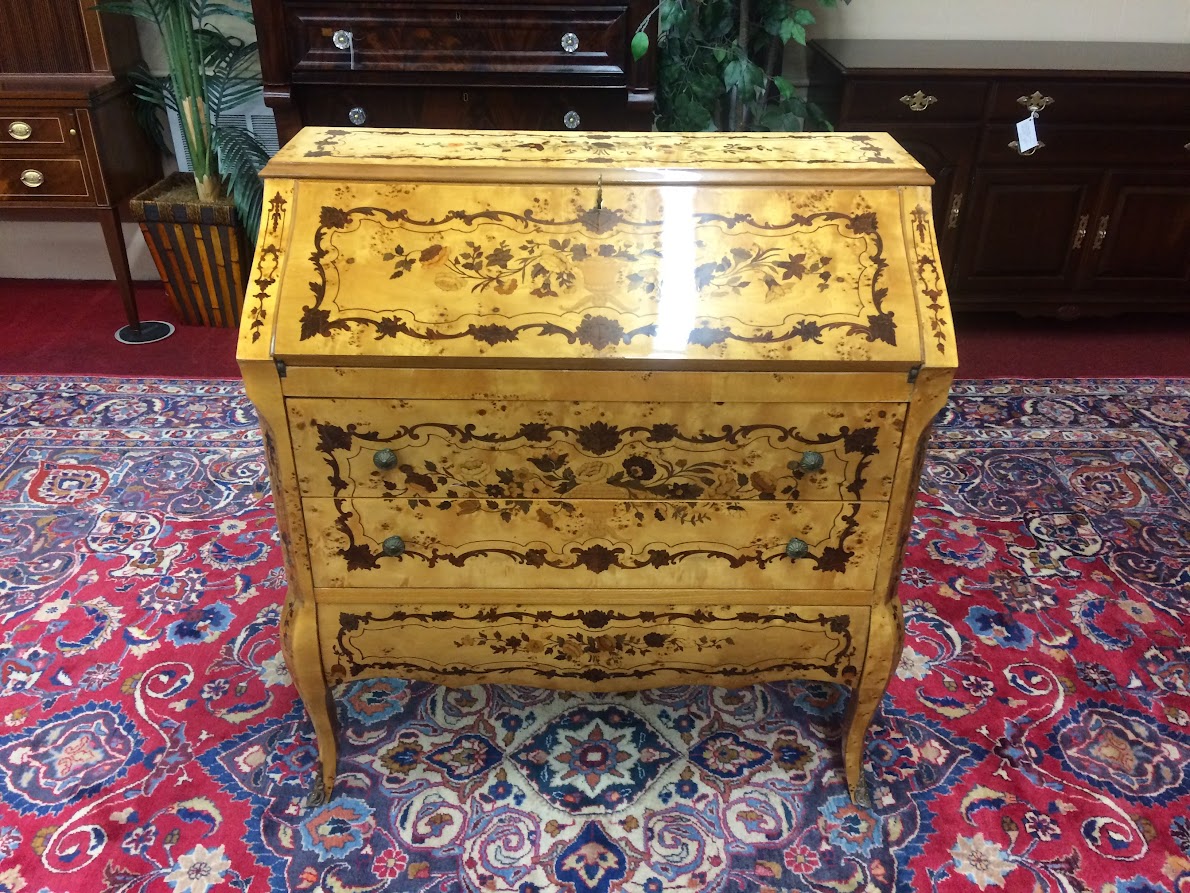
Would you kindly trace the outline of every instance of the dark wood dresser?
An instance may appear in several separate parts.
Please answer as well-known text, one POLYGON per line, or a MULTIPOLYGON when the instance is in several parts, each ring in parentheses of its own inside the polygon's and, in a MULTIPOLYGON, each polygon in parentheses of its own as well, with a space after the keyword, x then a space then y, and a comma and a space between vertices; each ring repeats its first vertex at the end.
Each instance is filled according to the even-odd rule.
POLYGON ((135 120, 130 87, 118 74, 140 59, 135 24, 130 17, 102 15, 94 10, 92 0, 48 0, 34 4, 17 0, 0 0, 0 215, 100 221, 130 325, 140 329, 119 215, 120 203, 161 177, 160 157, 135 120))
POLYGON ((1190 311, 1190 45, 828 40, 812 44, 811 95, 839 130, 887 130, 936 177, 934 197, 944 267, 955 310, 1003 310, 1070 317, 1130 311, 1190 311), (1018 152, 1016 124, 1033 109, 1039 146, 1027 153, 1018 152))
MULTIPOLYGON (((302 125, 537 130, 650 129, 654 115, 653 51, 635 63, 628 47, 634 32, 655 5, 644 0, 559 4, 545 0, 485 0, 479 3, 406 0, 349 3, 332 0, 253 0, 265 85, 265 100, 275 113, 281 142, 287 142, 302 125)), ((650 33, 655 41, 656 15, 650 20, 650 33)))

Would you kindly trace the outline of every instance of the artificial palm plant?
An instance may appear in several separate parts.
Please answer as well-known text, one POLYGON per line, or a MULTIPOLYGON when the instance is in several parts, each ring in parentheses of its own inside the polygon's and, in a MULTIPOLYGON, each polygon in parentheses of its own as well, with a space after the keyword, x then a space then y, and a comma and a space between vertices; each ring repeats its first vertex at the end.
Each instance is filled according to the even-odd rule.
POLYGON ((144 119, 161 143, 161 126, 156 110, 176 110, 191 163, 199 202, 214 202, 224 195, 230 198, 250 239, 254 241, 260 218, 262 186, 258 173, 269 154, 251 132, 238 124, 221 123, 223 116, 256 94, 260 88, 258 45, 224 33, 213 22, 227 15, 252 23, 251 0, 100 0, 98 7, 109 12, 134 16, 153 23, 159 35, 168 73, 160 77, 143 67, 131 73, 137 96, 152 113, 144 119))

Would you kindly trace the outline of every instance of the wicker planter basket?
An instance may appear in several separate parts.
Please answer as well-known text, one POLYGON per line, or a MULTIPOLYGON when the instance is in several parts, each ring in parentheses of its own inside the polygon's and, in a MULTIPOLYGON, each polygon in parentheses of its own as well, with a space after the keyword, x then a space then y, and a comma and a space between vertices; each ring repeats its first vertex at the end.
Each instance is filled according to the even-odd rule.
POLYGON ((251 257, 245 234, 230 200, 201 204, 197 201, 191 174, 178 172, 173 174, 130 200, 131 215, 138 221, 158 270, 177 313, 184 324, 223 327, 237 327, 243 303, 251 257))

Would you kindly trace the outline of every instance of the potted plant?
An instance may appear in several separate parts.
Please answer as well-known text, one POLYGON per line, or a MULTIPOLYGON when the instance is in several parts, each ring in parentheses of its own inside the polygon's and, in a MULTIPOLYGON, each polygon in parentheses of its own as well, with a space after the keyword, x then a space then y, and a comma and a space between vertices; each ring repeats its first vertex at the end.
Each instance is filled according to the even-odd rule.
MULTIPOLYGON (((631 45, 634 57, 639 60, 649 49, 649 39, 645 29, 652 15, 659 12, 657 126, 659 130, 687 131, 720 130, 743 131, 799 131, 807 118, 826 126, 821 112, 797 93, 792 83, 780 74, 788 40, 806 44, 806 28, 816 22, 812 10, 791 0, 662 0, 638 28, 631 45)), ((821 7, 836 7, 838 0, 819 0, 821 7)))
POLYGON ((262 183, 258 175, 269 154, 251 132, 238 124, 223 124, 222 116, 256 94, 260 88, 259 60, 255 44, 224 33, 213 22, 228 15, 252 23, 250 0, 99 0, 100 10, 133 16, 153 23, 159 36, 168 74, 158 77, 142 66, 130 74, 145 122, 163 147, 159 112, 168 108, 177 112, 193 173, 176 172, 129 202, 179 316, 186 324, 237 326, 261 211, 262 183))

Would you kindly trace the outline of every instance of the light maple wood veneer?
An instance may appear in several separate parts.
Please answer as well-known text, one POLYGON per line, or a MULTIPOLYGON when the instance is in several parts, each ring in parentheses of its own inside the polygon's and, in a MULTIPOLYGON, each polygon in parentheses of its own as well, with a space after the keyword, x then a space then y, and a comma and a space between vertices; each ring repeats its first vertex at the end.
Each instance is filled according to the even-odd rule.
POLYGON ((844 767, 852 796, 860 796, 865 731, 899 657, 903 627, 895 590, 930 423, 945 400, 956 363, 949 308, 938 263, 928 175, 883 134, 675 134, 394 131, 305 129, 267 166, 264 216, 237 354, 263 430, 290 585, 282 620, 283 651, 318 734, 323 797, 334 783, 337 746, 329 684, 385 674, 456 686, 487 682, 607 691, 692 683, 734 686, 793 677, 842 682, 852 690, 843 733, 844 767))

